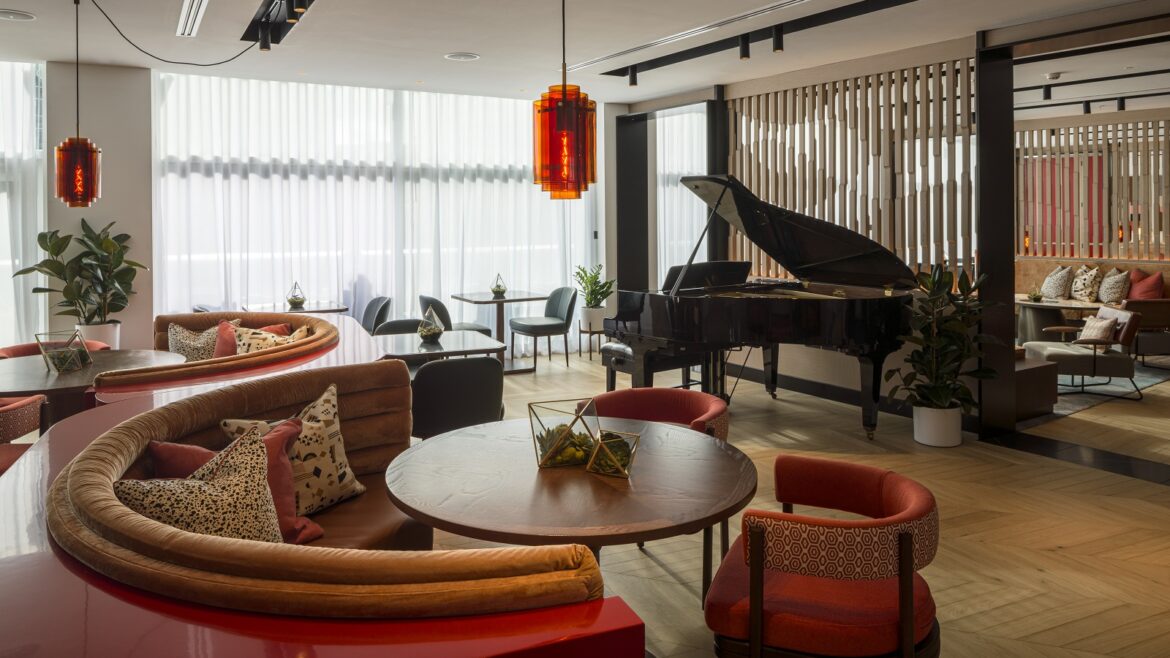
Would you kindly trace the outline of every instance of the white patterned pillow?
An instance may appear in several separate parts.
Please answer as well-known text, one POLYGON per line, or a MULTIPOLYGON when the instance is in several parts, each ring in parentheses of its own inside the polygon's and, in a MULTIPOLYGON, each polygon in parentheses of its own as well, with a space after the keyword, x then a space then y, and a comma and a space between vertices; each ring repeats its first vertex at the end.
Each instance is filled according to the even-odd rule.
POLYGON ((115 494, 123 504, 141 515, 189 532, 226 537, 278 543, 283 541, 276 512, 267 478, 268 456, 260 431, 254 428, 215 456, 186 479, 122 480, 113 483, 115 494))
POLYGON ((294 342, 308 337, 312 331, 306 326, 302 326, 286 337, 258 329, 242 327, 235 327, 237 354, 244 354, 294 342))
POLYGON ((1098 298, 1100 302, 1107 303, 1118 303, 1124 300, 1129 289, 1130 283, 1130 276, 1128 272, 1122 271, 1112 268, 1102 279, 1098 292, 1098 298))
POLYGON ((1086 302, 1092 302, 1096 301, 1098 292, 1102 277, 1102 273, 1098 267, 1094 267, 1090 268, 1083 264, 1077 271, 1074 277, 1071 294, 1071 297, 1076 300, 1086 302))
MULTIPOLYGON (((184 356, 188 362, 210 359, 214 357, 215 347, 217 336, 217 327, 212 327, 202 332, 193 331, 172 322, 168 327, 168 351, 184 356)), ((241 321, 237 319, 229 322, 237 328, 241 321)))
MULTIPOLYGON (((293 473, 297 515, 302 516, 316 512, 365 492, 366 490, 349 467, 340 426, 336 385, 330 385, 318 399, 303 409, 298 416, 302 421, 302 429, 299 438, 293 444, 290 457, 293 473)), ((229 437, 241 436, 257 428, 264 435, 278 421, 224 420, 220 426, 229 437)))
POLYGON ((1070 294, 1073 281, 1073 272, 1071 267, 1062 267, 1058 266, 1045 279, 1040 289, 1042 296, 1048 299, 1068 299, 1070 294))

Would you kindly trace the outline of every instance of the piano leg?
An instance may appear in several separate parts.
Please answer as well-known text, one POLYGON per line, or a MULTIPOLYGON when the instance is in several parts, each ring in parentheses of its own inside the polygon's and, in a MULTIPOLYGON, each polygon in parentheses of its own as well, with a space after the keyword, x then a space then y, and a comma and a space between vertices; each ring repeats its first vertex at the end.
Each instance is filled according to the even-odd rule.
POLYGON ((703 392, 719 397, 726 401, 731 401, 726 392, 726 377, 724 357, 723 351, 718 350, 705 353, 701 361, 701 385, 703 392))
POLYGON ((648 367, 648 356, 644 353, 640 354, 635 352, 633 363, 633 371, 631 374, 631 388, 638 388, 653 387, 653 373, 652 369, 648 367))
POLYGON ((778 357, 779 345, 773 344, 762 349, 763 361, 763 367, 766 391, 770 394, 773 399, 777 399, 778 379, 778 357))
POLYGON ((887 353, 876 353, 867 355, 860 355, 858 359, 860 364, 860 386, 862 413, 862 422, 868 439, 873 440, 878 418, 878 405, 880 398, 882 369, 887 353))

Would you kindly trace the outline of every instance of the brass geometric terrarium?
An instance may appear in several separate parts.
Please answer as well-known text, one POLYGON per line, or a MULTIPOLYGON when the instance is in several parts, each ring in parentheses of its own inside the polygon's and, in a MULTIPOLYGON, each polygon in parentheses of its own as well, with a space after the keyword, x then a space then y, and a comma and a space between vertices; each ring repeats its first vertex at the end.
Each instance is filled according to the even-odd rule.
POLYGON ((424 343, 437 343, 440 337, 446 328, 435 310, 433 306, 427 308, 417 329, 417 333, 424 343))
POLYGON ((603 475, 626 478, 630 478, 630 473, 640 438, 639 434, 602 429, 594 451, 586 467, 587 471, 603 475))
POLYGON ((286 300, 290 309, 297 310, 302 309, 306 301, 306 298, 298 282, 294 282, 293 286, 286 295, 286 300))
POLYGON ((55 331, 34 334, 38 345, 46 364, 47 369, 61 373, 79 370, 93 362, 84 340, 79 331, 75 330, 55 331))
POLYGON ((490 289, 494 297, 499 298, 503 297, 506 293, 507 289, 501 274, 498 274, 490 289))
POLYGON ((592 399, 565 400, 529 403, 528 409, 537 462, 540 468, 581 465, 586 464, 592 456, 600 436, 600 429, 595 405, 592 399))

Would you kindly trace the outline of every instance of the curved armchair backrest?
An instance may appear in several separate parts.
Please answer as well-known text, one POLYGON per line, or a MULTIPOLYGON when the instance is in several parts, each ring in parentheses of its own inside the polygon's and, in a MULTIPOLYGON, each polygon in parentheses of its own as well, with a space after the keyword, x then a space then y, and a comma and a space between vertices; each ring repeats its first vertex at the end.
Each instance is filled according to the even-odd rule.
POLYGON ((1117 327, 1114 334, 1114 340, 1124 347, 1130 347, 1136 336, 1141 324, 1142 314, 1137 312, 1123 309, 1117 309, 1102 305, 1096 312, 1097 317, 1103 319, 1115 318, 1117 322, 1117 327))
POLYGON ((650 387, 642 388, 623 389, 600 394, 593 397, 598 415, 612 417, 683 424, 699 432, 703 432, 722 440, 727 440, 729 427, 726 403, 718 397, 697 391, 683 389, 650 387))
POLYGON ((577 293, 576 289, 571 287, 563 287, 553 290, 546 302, 544 315, 547 317, 554 317, 560 319, 566 327, 571 321, 574 309, 577 293))
POLYGON ((425 317, 426 312, 428 308, 434 308, 435 314, 443 324, 445 329, 452 329, 452 323, 450 315, 447 308, 439 299, 432 297, 419 294, 420 314, 425 317))
POLYGON ((417 332, 421 321, 417 319, 398 319, 384 322, 378 325, 372 335, 385 335, 408 334, 417 332))
POLYGON ((413 398, 413 436, 426 438, 459 428, 500 420, 503 400, 503 367, 498 359, 491 357, 477 357, 426 362, 419 369, 412 382, 413 398))
POLYGON ((366 331, 372 333, 384 322, 387 320, 390 308, 390 300, 388 297, 380 296, 373 299, 367 304, 363 314, 361 322, 366 331))

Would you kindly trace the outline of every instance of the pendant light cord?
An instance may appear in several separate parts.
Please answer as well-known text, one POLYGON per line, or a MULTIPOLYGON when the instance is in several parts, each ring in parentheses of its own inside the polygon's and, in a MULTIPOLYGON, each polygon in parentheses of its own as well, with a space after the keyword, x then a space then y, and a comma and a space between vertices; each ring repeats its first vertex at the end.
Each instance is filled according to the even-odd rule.
POLYGON ((76 137, 80 138, 80 84, 79 61, 79 10, 80 0, 74 0, 75 8, 75 105, 76 137))
MULTIPOLYGON (((203 67, 210 67, 217 66, 229 63, 242 56, 258 44, 254 42, 233 56, 220 61, 207 63, 181 61, 171 60, 152 54, 132 41, 129 37, 126 36, 100 4, 95 0, 91 0, 94 5, 110 24, 118 34, 124 40, 137 50, 142 53, 158 61, 170 64, 203 67)), ((79 4, 80 0, 75 0, 75 5, 79 4)))
POLYGON ((562 0, 562 102, 567 96, 567 50, 566 43, 567 39, 566 16, 566 0, 562 0))

